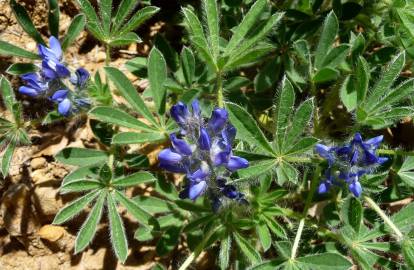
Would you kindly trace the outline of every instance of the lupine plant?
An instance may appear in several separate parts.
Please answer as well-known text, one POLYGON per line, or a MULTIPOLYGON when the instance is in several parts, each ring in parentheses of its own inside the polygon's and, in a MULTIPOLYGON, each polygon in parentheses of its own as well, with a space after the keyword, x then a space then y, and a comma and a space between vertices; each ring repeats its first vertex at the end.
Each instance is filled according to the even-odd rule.
POLYGON ((10 181, 9 169, 13 165, 13 154, 20 146, 32 144, 32 131, 83 119, 93 134, 96 148, 67 147, 53 157, 73 170, 62 179, 60 195, 71 193, 73 199, 59 211, 52 222, 56 225, 74 227, 69 221, 85 210, 87 214, 76 235, 73 253, 83 252, 94 239, 100 223, 106 223, 115 257, 123 264, 132 252, 127 242, 137 241, 154 246, 160 258, 181 257, 165 266, 158 264, 152 269, 198 269, 199 260, 208 260, 209 269, 318 269, 322 270, 371 269, 414 269, 414 227, 411 221, 414 211, 414 154, 411 143, 401 139, 404 127, 412 127, 414 86, 412 78, 414 53, 414 4, 409 1, 335 1, 204 0, 182 3, 181 11, 171 17, 164 7, 150 6, 148 1, 76 0, 79 14, 74 17, 66 31, 61 30, 59 1, 48 0, 48 30, 39 31, 21 1, 10 0, 10 6, 21 29, 38 44, 36 51, 29 51, 6 40, 0 39, 0 55, 11 63, 0 80, 4 109, 0 121, 1 171, 4 181, 10 181), (96 68, 95 74, 80 66, 65 54, 82 33, 90 36, 105 51, 105 64, 96 68), (113 60, 129 45, 143 42, 148 49, 120 66, 113 60), (147 26, 158 22, 179 30, 173 38, 163 31, 140 38, 137 33, 149 31, 147 26), (48 104, 35 120, 29 117, 30 105, 41 102, 48 104), (149 85, 138 91, 133 76, 149 85), (124 226, 125 221, 137 226, 124 226))

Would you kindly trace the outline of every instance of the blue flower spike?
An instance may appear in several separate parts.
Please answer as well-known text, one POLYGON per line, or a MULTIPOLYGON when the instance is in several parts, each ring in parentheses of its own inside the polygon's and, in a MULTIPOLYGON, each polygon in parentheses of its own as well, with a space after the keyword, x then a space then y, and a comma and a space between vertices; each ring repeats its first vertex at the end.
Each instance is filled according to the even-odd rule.
POLYGON ((201 112, 198 101, 196 100, 192 102, 190 110, 184 103, 180 102, 170 108, 170 114, 180 127, 180 131, 176 134, 171 134, 170 138, 172 146, 161 151, 158 156, 159 164, 160 167, 172 172, 185 173, 187 182, 185 187, 180 193, 180 198, 195 200, 202 195, 206 194, 210 200, 213 210, 217 210, 227 201, 235 201, 239 203, 247 203, 244 194, 238 191, 235 185, 227 184, 227 180, 232 173, 240 169, 248 167, 249 163, 246 159, 232 155, 232 146, 236 133, 236 129, 231 124, 228 119, 228 112, 222 108, 218 108, 214 109, 210 119, 205 121, 201 116, 201 112))
POLYGON ((83 68, 78 68, 72 74, 63 62, 63 52, 59 40, 52 36, 49 39, 49 47, 38 43, 38 53, 41 59, 40 71, 36 73, 28 73, 21 76, 21 78, 26 84, 19 87, 19 92, 24 95, 34 98, 45 98, 57 104, 57 110, 60 115, 67 117, 79 111, 84 108, 89 108, 91 104, 90 100, 87 96, 86 90, 90 76, 89 72, 83 68), (74 89, 67 88, 71 83, 74 89))
POLYGON ((329 147, 325 145, 319 144, 316 145, 315 150, 321 157, 327 160, 328 166, 325 172, 325 178, 319 186, 318 191, 320 194, 328 192, 332 185, 339 185, 346 184, 350 192, 356 197, 360 197, 363 191, 359 178, 364 175, 372 173, 377 167, 387 161, 387 158, 377 156, 376 151, 383 140, 383 136, 378 136, 364 141, 360 133, 356 133, 350 143, 339 147, 329 147))

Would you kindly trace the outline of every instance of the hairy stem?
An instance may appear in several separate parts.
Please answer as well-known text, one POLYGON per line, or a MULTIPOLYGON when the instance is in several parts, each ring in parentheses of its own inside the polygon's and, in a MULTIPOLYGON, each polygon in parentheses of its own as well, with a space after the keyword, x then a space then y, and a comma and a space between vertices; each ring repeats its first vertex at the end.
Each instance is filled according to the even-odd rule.
POLYGON ((383 211, 370 197, 366 196, 364 196, 365 201, 367 202, 371 209, 373 209, 384 221, 394 232, 396 234, 397 238, 399 241, 403 239, 403 235, 401 231, 398 228, 391 220, 383 211))
POLYGON ((220 72, 218 72, 217 75, 217 82, 216 80, 217 88, 217 99, 218 107, 223 108, 224 106, 224 98, 223 93, 222 80, 222 76, 220 72))
POLYGON ((105 65, 108 66, 110 65, 111 60, 110 51, 111 49, 109 44, 106 44, 105 49, 106 54, 105 61, 105 65))
POLYGON ((186 270, 195 259, 197 258, 204 248, 206 244, 211 237, 221 226, 214 226, 208 231, 201 242, 195 249, 187 258, 184 262, 180 267, 179 270, 186 270))
POLYGON ((319 178, 321 170, 322 169, 318 166, 317 166, 312 179, 306 201, 301 220, 300 219, 299 225, 291 251, 291 260, 293 260, 296 258, 297 252, 299 245, 305 222, 308 210, 309 209, 313 199, 313 196, 316 191, 319 182, 319 178))
POLYGON ((395 155, 410 156, 414 156, 414 152, 405 151, 401 150, 382 149, 378 149, 377 152, 378 154, 391 155, 395 155))

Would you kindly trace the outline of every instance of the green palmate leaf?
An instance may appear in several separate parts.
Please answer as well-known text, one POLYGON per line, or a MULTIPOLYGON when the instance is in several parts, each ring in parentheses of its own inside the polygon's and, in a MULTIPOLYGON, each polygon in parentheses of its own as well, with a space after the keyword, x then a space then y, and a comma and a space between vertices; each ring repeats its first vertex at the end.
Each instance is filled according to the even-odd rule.
POLYGON ((61 162, 68 165, 81 166, 86 166, 101 163, 106 161, 108 157, 106 153, 101 151, 92 149, 80 148, 69 147, 64 149, 55 156, 56 159, 61 162))
POLYGON ((225 50, 225 54, 231 54, 233 51, 237 50, 240 45, 245 39, 250 30, 255 26, 260 15, 264 10, 267 4, 267 0, 257 0, 252 6, 248 12, 243 18, 242 22, 234 29, 234 33, 227 46, 225 50))
POLYGON ((270 217, 265 214, 264 217, 264 219, 267 225, 272 232, 273 233, 278 237, 283 239, 287 239, 287 234, 285 230, 274 218, 270 217))
POLYGON ((10 65, 6 71, 8 74, 15 75, 21 75, 29 73, 38 71, 38 67, 35 65, 31 63, 15 63, 11 65, 10 65))
POLYGON ((235 232, 234 231, 233 236, 242 253, 246 256, 247 260, 253 264, 259 263, 261 260, 260 254, 258 252, 247 240, 237 233, 235 232))
POLYGON ((95 11, 89 0, 77 0, 77 1, 79 5, 86 17, 87 21, 87 27, 91 34, 95 36, 98 40, 103 41, 105 41, 106 37, 103 30, 99 20, 98 16, 95 11))
POLYGON ((231 235, 227 235, 220 243, 220 244, 219 263, 222 270, 224 270, 228 269, 230 257, 231 243, 231 235))
POLYGON ((414 244, 412 240, 404 240, 402 246, 402 252, 406 263, 409 268, 414 269, 414 244))
POLYGON ((305 152, 313 148, 313 146, 317 143, 318 139, 311 137, 306 137, 302 138, 296 143, 290 146, 292 147, 288 148, 287 147, 285 154, 288 155, 294 155, 305 152))
POLYGON ((102 23, 102 27, 104 32, 106 36, 109 36, 110 32, 111 25, 112 7, 112 0, 100 0, 99 3, 99 8, 100 16, 102 23))
POLYGON ((342 44, 330 50, 329 52, 325 57, 322 64, 322 67, 330 67, 334 68, 336 67, 344 61, 349 52, 350 48, 348 44, 342 44))
POLYGON ((157 108, 159 114, 165 114, 166 92, 167 94, 164 84, 167 77, 167 69, 165 60, 161 52, 156 48, 154 46, 149 55, 148 62, 148 78, 150 85, 151 93, 157 108))
POLYGON ((402 52, 395 57, 389 64, 387 68, 383 71, 381 79, 378 82, 374 87, 367 98, 363 108, 368 112, 375 108, 378 103, 383 96, 387 93, 399 75, 404 66, 405 62, 405 54, 406 53, 402 52))
POLYGON ((414 157, 407 157, 404 161, 404 162, 398 172, 398 175, 402 181, 403 181, 408 185, 411 187, 414 187, 414 171, 411 170, 414 170, 414 157))
POLYGON ((158 132, 148 133, 125 132, 124 132, 116 134, 113 138, 112 141, 113 144, 134 144, 147 143, 151 143, 165 141, 169 138, 164 134, 158 132))
MULTIPOLYGON (((288 266, 286 266, 286 260, 280 259, 276 259, 278 260, 266 261, 255 265, 252 267, 246 269, 251 270, 278 270, 282 269, 287 270, 288 268, 288 266)), ((291 267, 290 269, 292 269, 291 267)))
POLYGON ((237 50, 231 53, 229 63, 236 62, 242 62, 234 59, 246 58, 246 56, 247 52, 254 52, 255 49, 258 49, 258 51, 262 50, 260 57, 261 56, 267 53, 271 49, 268 45, 262 46, 258 48, 253 46, 257 44, 259 41, 263 40, 270 31, 275 28, 278 23, 281 19, 284 13, 276 13, 270 17, 270 18, 265 24, 260 26, 256 34, 243 41, 237 50))
POLYGON ((210 51, 207 40, 204 34, 203 28, 201 23, 195 14, 191 10, 187 8, 183 8, 184 20, 186 26, 191 38, 190 39, 191 43, 195 48, 203 59, 216 71, 216 62, 211 51, 210 51))
POLYGON ((124 206, 130 214, 134 216, 135 219, 142 224, 148 226, 154 222, 155 220, 151 215, 140 207, 137 203, 132 200, 128 198, 121 192, 117 190, 115 190, 113 194, 114 194, 114 198, 124 206))
POLYGON ((157 179, 151 174, 147 172, 139 172, 120 178, 113 180, 112 185, 116 187, 124 187, 135 186, 140 184, 153 182, 157 179))
POLYGON ((0 55, 7 56, 14 56, 26 58, 31 59, 39 59, 39 56, 36 54, 25 50, 21 48, 4 41, 0 40, 0 55))
POLYGON ((273 45, 264 43, 256 46, 252 48, 247 48, 245 49, 241 48, 238 54, 228 60, 223 68, 223 70, 227 72, 228 71, 240 69, 242 67, 246 67, 256 63, 263 57, 273 50, 275 48, 273 45))
POLYGON ((266 251, 270 248, 272 241, 270 232, 265 222, 260 222, 256 227, 256 231, 262 245, 264 251, 266 251))
POLYGON ((360 56, 357 63, 355 83, 357 94, 357 98, 358 104, 360 104, 365 101, 366 96, 368 91, 370 77, 370 73, 368 64, 364 58, 360 56))
POLYGON ((312 117, 313 111, 313 99, 308 99, 300 105, 296 111, 295 115, 293 117, 292 122, 288 131, 284 139, 284 140, 282 149, 284 153, 293 143, 297 141, 300 136, 304 133, 312 117))
POLYGON ((159 126, 154 117, 134 87, 126 76, 119 70, 115 68, 109 67, 105 67, 106 74, 115 85, 122 95, 129 103, 132 107, 134 109, 142 115, 149 121, 156 126, 159 126))
POLYGON ((315 62, 314 64, 316 69, 318 69, 318 70, 323 67, 324 62, 327 57, 327 53, 329 49, 333 44, 338 31, 338 21, 336 16, 334 12, 332 10, 325 19, 322 31, 317 48, 315 54, 315 62))
POLYGON ((19 4, 14 0, 10 0, 10 5, 20 26, 22 27, 24 31, 38 43, 45 45, 45 43, 40 34, 36 29, 33 23, 24 7, 19 4))
POLYGON ((383 128, 392 124, 396 121, 405 117, 410 116, 414 114, 414 109, 411 107, 398 107, 387 110, 384 110, 384 111, 380 113, 376 113, 375 116, 370 116, 361 122, 366 125, 371 125, 373 129, 379 129, 383 128))
POLYGON ((112 32, 115 32, 119 30, 123 25, 124 21, 138 3, 137 1, 133 0, 122 0, 122 2, 120 3, 115 16, 113 19, 112 30, 112 32))
POLYGON ((48 0, 48 22, 50 34, 58 38, 59 32, 59 18, 60 14, 59 9, 58 0, 48 0))
POLYGON ((345 224, 350 225, 354 230, 354 231, 358 233, 360 229, 362 223, 363 213, 361 202, 357 199, 355 197, 349 196, 345 201, 342 207, 342 218, 345 224))
POLYGON ((231 123, 237 128, 238 134, 237 134, 239 138, 253 145, 257 145, 259 147, 264 151, 272 155, 275 154, 271 146, 253 118, 245 109, 236 104, 232 103, 225 103, 228 110, 231 123))
POLYGON ((14 139, 12 139, 7 145, 1 157, 1 172, 4 178, 5 177, 8 175, 8 174, 11 163, 12 158, 16 147, 16 140, 14 139))
POLYGON ((100 191, 93 191, 77 199, 66 206, 57 213, 54 219, 53 224, 61 224, 72 218, 80 212, 90 203, 100 194, 100 191))
POLYGON ((412 218, 412 214, 414 211, 414 203, 412 202, 406 206, 400 210, 400 211, 393 215, 391 219, 394 224, 400 229, 402 233, 406 233, 410 232, 413 228, 412 218))
POLYGON ((3 102, 9 112, 13 112, 14 110, 14 105, 17 102, 15 97, 14 92, 9 81, 4 77, 2 76, 0 79, 0 89, 3 100, 3 102))
POLYGON ((249 165, 249 167, 238 171, 238 175, 240 176, 240 179, 247 179, 251 177, 255 177, 268 172, 272 169, 273 169, 276 163, 276 160, 272 159, 267 159, 269 160, 265 160, 249 165))
POLYGON ((291 116, 295 100, 295 93, 292 85, 288 79, 284 76, 282 83, 282 85, 275 103, 274 107, 274 111, 275 133, 275 140, 278 151, 280 153, 283 146, 284 140, 289 124, 290 116, 291 116))
POLYGON ((133 117, 127 113, 121 110, 112 107, 106 106, 99 106, 93 108, 88 114, 94 118, 98 120, 106 123, 118 125, 124 127, 152 132, 154 131, 154 129, 141 121, 133 117))
POLYGON ((133 32, 129 32, 121 36, 119 36, 109 42, 110 45, 114 47, 128 45, 132 43, 141 43, 142 41, 140 38, 136 33, 133 32))
POLYGON ((154 6, 148 6, 141 9, 133 15, 129 21, 123 25, 123 27, 118 31, 112 33, 114 34, 123 35, 134 30, 144 22, 150 18, 159 11, 159 8, 154 6))
POLYGON ((62 182, 62 186, 73 181, 75 181, 85 179, 97 179, 98 175, 98 168, 99 167, 91 165, 93 166, 89 166, 81 167, 72 171, 72 172, 65 176, 65 177, 62 182))
POLYGON ((87 219, 86 219, 77 235, 75 243, 75 254, 76 254, 84 250, 92 240, 95 235, 99 222, 101 218, 107 193, 106 191, 101 191, 98 198, 87 219))
POLYGON ((210 47, 214 58, 217 59, 219 52, 220 29, 219 28, 219 13, 216 0, 203 0, 203 6, 207 23, 208 28, 207 26, 208 31, 207 35, 210 47))
POLYGON ((339 72, 335 69, 330 67, 325 67, 318 71, 313 78, 313 81, 316 83, 322 83, 334 80, 339 76, 339 72))
POLYGON ((414 91, 414 80, 410 79, 402 83, 397 87, 391 90, 388 90, 386 94, 380 98, 379 102, 378 102, 372 110, 372 112, 378 111, 387 106, 390 106, 408 96, 414 91))
POLYGON ((180 237, 181 233, 181 227, 177 226, 172 226, 166 229, 166 230, 161 237, 161 238, 158 242, 156 247, 156 251, 160 256, 164 256, 170 252, 176 247, 179 242, 180 237))
POLYGON ((143 209, 149 213, 153 214, 157 213, 161 213, 170 212, 173 207, 174 209, 173 203, 170 202, 166 200, 154 197, 138 196, 134 198, 134 201, 143 209))
POLYGON ((81 192, 88 191, 96 189, 99 189, 103 187, 102 183, 96 180, 87 180, 83 179, 83 180, 70 181, 70 182, 63 185, 60 190, 60 193, 63 194, 74 192, 81 192))
POLYGON ((358 95, 357 91, 354 86, 355 85, 353 80, 352 80, 350 76, 347 76, 344 81, 340 89, 340 99, 347 109, 348 112, 354 111, 357 106, 358 100, 358 95))
POLYGON ((79 34, 83 31, 86 24, 86 22, 85 15, 81 14, 79 14, 74 17, 69 26, 66 34, 62 42, 62 50, 64 51, 75 41, 79 34))
POLYGON ((276 169, 277 179, 277 183, 281 185, 286 182, 291 182, 296 183, 298 176, 298 171, 289 163, 282 161, 283 162, 279 163, 276 169))
POLYGON ((118 192, 114 190, 114 193, 110 193, 107 197, 108 214, 110 227, 111 243, 117 257, 123 264, 128 256, 128 245, 126 237, 125 230, 123 223, 119 214, 117 210, 117 206, 115 201, 115 197, 117 197, 118 192))
POLYGON ((184 46, 181 52, 181 56, 180 58, 183 71, 184 78, 186 82, 187 86, 191 86, 194 80, 195 72, 195 59, 191 49, 188 48, 184 46))
POLYGON ((349 270, 352 265, 352 263, 342 256, 336 253, 324 253, 322 254, 312 255, 304 257, 299 258, 295 259, 300 263, 300 265, 303 269, 307 269, 311 270, 313 269, 324 270, 349 270))
POLYGON ((192 232, 206 225, 215 219, 215 217, 213 214, 210 214, 196 218, 192 220, 184 227, 183 231, 187 233, 188 232, 192 232))

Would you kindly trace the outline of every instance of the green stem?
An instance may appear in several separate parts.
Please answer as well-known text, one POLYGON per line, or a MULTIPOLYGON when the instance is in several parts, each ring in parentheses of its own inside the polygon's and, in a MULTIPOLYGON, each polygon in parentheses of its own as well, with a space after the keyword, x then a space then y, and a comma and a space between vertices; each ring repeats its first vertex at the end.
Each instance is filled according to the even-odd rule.
POLYGON ((401 231, 398 228, 391 220, 383 211, 370 197, 366 196, 364 196, 365 201, 366 201, 371 208, 372 209, 377 212, 377 213, 392 230, 393 230, 397 237, 397 241, 398 239, 399 241, 403 239, 403 235, 401 231))
POLYGON ((211 237, 221 226, 213 226, 207 233, 201 242, 184 262, 180 267, 179 270, 186 270, 195 259, 197 258, 204 248, 206 244, 211 237))
POLYGON ((295 238, 292 248, 291 253, 291 260, 295 260, 297 253, 297 251, 303 230, 307 214, 313 199, 313 196, 316 191, 319 182, 319 178, 321 170, 322 169, 318 166, 317 166, 312 179, 308 195, 306 200, 305 205, 303 212, 295 238))
POLYGON ((216 80, 217 88, 217 97, 218 107, 223 108, 224 106, 224 100, 222 84, 222 76, 220 72, 218 72, 217 75, 217 82, 216 80))
POLYGON ((106 66, 109 66, 111 61, 110 51, 111 49, 109 44, 106 44, 105 48, 106 52, 105 63, 106 66))
POLYGON ((401 150, 382 149, 378 149, 377 152, 378 154, 391 155, 395 155, 410 156, 414 156, 414 152, 405 151, 401 150))

